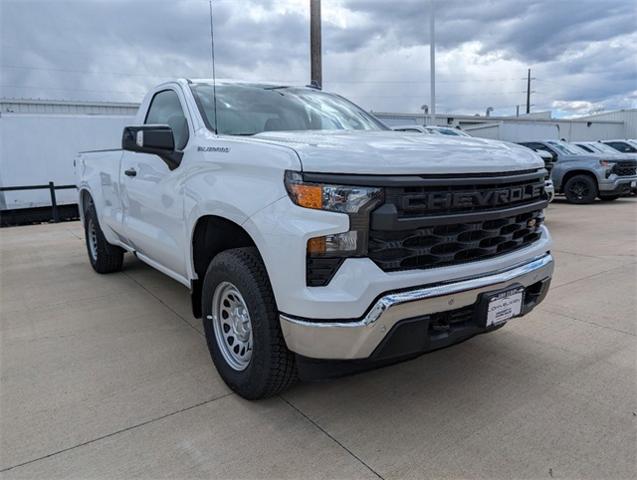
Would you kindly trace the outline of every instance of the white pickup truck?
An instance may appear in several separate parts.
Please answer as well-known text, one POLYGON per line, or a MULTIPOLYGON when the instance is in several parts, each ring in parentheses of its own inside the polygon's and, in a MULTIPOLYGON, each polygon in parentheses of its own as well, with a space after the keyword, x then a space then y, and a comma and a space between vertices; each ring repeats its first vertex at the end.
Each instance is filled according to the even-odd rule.
POLYGON ((365 111, 341 97, 311 88, 181 79, 152 88, 142 103, 134 125, 124 129, 121 149, 80 153, 76 159, 77 184, 90 264, 99 274, 120 271, 126 251, 191 289, 193 314, 203 319, 208 346, 219 373, 231 388, 250 400, 274 395, 298 378, 329 377, 414 357, 501 327, 508 319, 526 314, 545 298, 552 274, 551 239, 542 219, 547 202, 544 162, 533 151, 520 146, 482 139, 408 134, 392 131, 365 111))

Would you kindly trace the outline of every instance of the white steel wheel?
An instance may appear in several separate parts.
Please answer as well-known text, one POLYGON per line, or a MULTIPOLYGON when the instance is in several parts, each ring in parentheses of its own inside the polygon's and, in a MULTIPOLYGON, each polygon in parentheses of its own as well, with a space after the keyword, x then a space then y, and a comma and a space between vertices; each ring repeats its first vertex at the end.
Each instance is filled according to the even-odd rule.
POLYGON ((252 324, 246 302, 236 286, 229 282, 223 281, 215 289, 212 301, 212 321, 216 342, 224 359, 231 368, 237 371, 242 371, 246 369, 250 362, 253 350, 253 339, 252 324))

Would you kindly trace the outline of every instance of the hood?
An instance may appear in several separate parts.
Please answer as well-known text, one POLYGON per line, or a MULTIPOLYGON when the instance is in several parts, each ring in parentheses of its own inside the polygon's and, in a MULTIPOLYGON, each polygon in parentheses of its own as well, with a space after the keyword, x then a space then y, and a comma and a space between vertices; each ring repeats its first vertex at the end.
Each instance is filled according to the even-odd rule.
POLYGON ((626 162, 631 163, 636 161, 628 156, 628 155, 620 153, 616 154, 598 153, 589 153, 591 154, 571 155, 560 155, 558 161, 593 161, 606 160, 612 162, 626 162))
POLYGON ((615 154, 607 153, 591 153, 591 155, 598 159, 603 160, 607 160, 613 162, 634 162, 637 158, 637 154, 633 154, 627 153, 621 153, 619 152, 615 154))
POLYGON ((470 137, 450 137, 391 131, 326 131, 263 132, 250 138, 288 146, 296 151, 301 161, 303 170, 309 172, 351 173, 358 174, 425 174, 448 173, 483 173, 512 171, 543 167, 544 163, 538 155, 530 149, 515 144, 470 137))

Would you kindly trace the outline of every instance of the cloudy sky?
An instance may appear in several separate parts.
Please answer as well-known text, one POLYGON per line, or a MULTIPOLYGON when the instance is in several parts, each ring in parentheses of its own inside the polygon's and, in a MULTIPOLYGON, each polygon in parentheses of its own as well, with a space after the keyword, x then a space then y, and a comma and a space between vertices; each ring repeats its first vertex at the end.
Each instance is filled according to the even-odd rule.
MULTIPOLYGON (((474 114, 493 106, 496 114, 514 114, 517 105, 524 109, 527 67, 532 69, 532 111, 551 109, 558 116, 579 115, 600 109, 637 108, 637 0, 437 0, 436 5, 437 111, 474 114)), ((7 97, 117 101, 139 101, 148 87, 171 77, 210 78, 209 4, 207 0, 59 0, 0 0, 0 96, 7 97)), ((430 0, 323 0, 323 67, 324 89, 345 95, 367 109, 379 111, 418 112, 421 105, 429 102, 429 28, 430 0)), ((309 0, 213 0, 217 77, 305 84, 309 82, 309 0)))

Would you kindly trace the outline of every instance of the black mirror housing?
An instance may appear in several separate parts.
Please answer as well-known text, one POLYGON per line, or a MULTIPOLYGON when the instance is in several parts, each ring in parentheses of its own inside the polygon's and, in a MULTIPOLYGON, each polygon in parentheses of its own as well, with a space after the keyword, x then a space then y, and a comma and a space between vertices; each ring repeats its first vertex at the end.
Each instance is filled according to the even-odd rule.
POLYGON ((135 152, 155 154, 162 158, 167 164, 172 169, 176 168, 181 161, 182 153, 175 150, 173 131, 169 125, 142 125, 140 126, 128 126, 124 128, 122 138, 122 149, 135 152))

